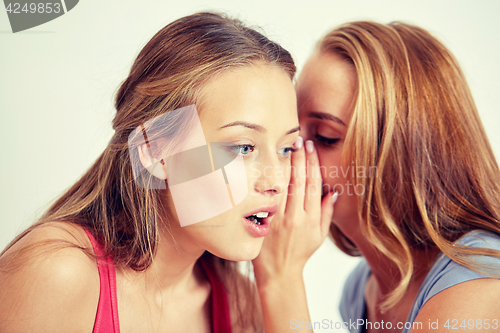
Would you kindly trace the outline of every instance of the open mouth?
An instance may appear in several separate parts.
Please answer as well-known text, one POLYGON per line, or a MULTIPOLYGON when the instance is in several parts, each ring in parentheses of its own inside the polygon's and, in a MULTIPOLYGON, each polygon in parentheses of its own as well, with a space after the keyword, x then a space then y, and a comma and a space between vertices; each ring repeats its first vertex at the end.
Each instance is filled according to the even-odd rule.
POLYGON ((269 212, 258 212, 258 213, 247 216, 245 218, 251 222, 257 225, 262 225, 263 223, 263 219, 267 218, 269 216, 269 212))
POLYGON ((264 237, 269 234, 270 230, 270 224, 272 217, 278 210, 279 206, 275 204, 273 205, 265 205, 255 209, 252 211, 245 212, 249 215, 242 215, 242 220, 247 230, 252 236, 257 237, 264 237))

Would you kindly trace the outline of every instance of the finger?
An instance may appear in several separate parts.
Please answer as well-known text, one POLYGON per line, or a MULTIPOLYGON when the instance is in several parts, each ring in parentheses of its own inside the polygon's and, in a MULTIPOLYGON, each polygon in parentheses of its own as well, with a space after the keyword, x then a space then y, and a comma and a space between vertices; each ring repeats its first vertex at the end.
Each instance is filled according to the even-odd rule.
POLYGON ((309 140, 305 142, 305 152, 307 175, 305 189, 305 197, 304 208, 307 213, 313 216, 319 216, 321 208, 322 186, 322 179, 319 164, 319 159, 313 141, 309 140))
POLYGON ((275 215, 271 217, 271 224, 270 222, 271 230, 270 235, 266 236, 264 241, 265 243, 266 239, 271 238, 272 234, 280 229, 284 223, 285 218, 283 217, 285 216, 284 211, 286 209, 284 209, 281 204, 280 207, 278 211, 275 215))
POLYGON ((304 209, 304 199, 306 180, 305 157, 305 153, 303 145, 303 139, 299 136, 294 144, 295 151, 292 153, 291 160, 291 173, 286 206, 285 212, 289 213, 293 213, 304 209))
POLYGON ((331 192, 325 195, 321 203, 321 233, 322 237, 326 237, 329 231, 330 226, 332 219, 334 211, 334 205, 338 198, 339 194, 335 191, 336 192, 331 192))

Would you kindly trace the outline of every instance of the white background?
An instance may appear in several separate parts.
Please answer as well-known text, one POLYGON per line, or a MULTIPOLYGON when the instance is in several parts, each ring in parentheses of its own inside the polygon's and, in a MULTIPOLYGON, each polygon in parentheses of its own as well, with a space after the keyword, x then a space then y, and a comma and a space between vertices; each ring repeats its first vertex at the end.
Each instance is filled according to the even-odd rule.
MULTIPOLYGON (((75 8, 60 18, 29 30, 15 34, 11 32, 6 12, 0 7, 0 111, 1 119, 0 142, 1 169, 0 180, 0 248, 4 247, 12 238, 35 220, 47 207, 48 203, 79 178, 105 147, 112 134, 110 122, 113 115, 113 97, 121 81, 125 79, 132 63, 141 48, 161 27, 178 18, 202 10, 223 11, 241 19, 251 26, 260 26, 270 38, 280 43, 291 52, 300 70, 315 42, 330 29, 347 21, 365 19, 386 23, 397 20, 415 24, 427 29, 436 36, 455 54, 462 66, 474 95, 482 120, 497 158, 500 154, 500 131, 496 128, 500 123, 500 68, 498 61, 500 50, 500 1, 493 0, 469 1, 460 0, 452 1, 425 0, 415 1, 343 1, 333 0, 311 1, 244 1, 226 0, 196 1, 168 1, 82 0, 75 8)), ((339 321, 338 304, 342 285, 347 275, 357 261, 344 255, 328 240, 312 258, 306 267, 305 278, 312 321, 330 320, 339 321)))

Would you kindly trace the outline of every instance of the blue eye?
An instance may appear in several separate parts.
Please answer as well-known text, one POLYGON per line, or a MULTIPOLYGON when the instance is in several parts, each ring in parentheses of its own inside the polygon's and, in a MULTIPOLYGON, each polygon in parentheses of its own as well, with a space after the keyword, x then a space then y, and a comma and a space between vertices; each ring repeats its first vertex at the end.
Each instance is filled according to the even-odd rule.
POLYGON ((233 152, 237 154, 246 155, 254 151, 255 145, 236 145, 229 148, 233 151, 233 152))
POLYGON ((286 157, 289 157, 291 152, 295 152, 297 150, 292 147, 288 147, 278 150, 279 153, 286 157))

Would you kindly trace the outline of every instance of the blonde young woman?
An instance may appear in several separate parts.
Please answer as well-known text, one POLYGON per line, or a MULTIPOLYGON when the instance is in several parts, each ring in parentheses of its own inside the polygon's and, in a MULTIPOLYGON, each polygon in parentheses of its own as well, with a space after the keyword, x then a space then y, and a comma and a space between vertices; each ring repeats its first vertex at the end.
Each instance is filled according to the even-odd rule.
MULTIPOLYGON (((285 196, 290 176, 290 156, 299 131, 294 88, 292 84, 295 68, 291 55, 277 44, 237 21, 213 13, 200 13, 176 20, 159 31, 141 51, 116 96, 116 115, 113 121, 114 134, 105 150, 85 174, 53 204, 38 222, 20 235, 3 251, 0 260, 0 332, 215 332, 262 331, 261 315, 254 288, 237 270, 235 261, 255 259, 275 213, 283 216, 285 196), (236 196, 237 189, 230 184, 243 181, 244 196, 237 202, 229 202, 230 210, 182 225, 179 208, 190 217, 212 207, 198 198, 201 192, 209 198, 217 190, 206 185, 184 187, 186 202, 175 202, 172 178, 183 174, 185 181, 216 174, 214 143, 222 144, 221 149, 244 161, 245 173, 230 174, 227 169, 220 183, 225 196, 236 196), (174 173, 165 164, 164 149, 179 152, 189 145, 195 149, 174 173), (205 174, 185 161, 207 162, 209 154, 211 170, 205 174), (284 171, 270 174, 264 171, 270 168, 284 171)), ((299 142, 299 155, 304 156, 304 149, 299 142)), ((321 211, 316 203, 313 210, 321 211)), ((318 228, 311 228, 312 235, 318 228)))
MULTIPOLYGON (((455 58, 441 43, 422 28, 401 23, 381 24, 369 22, 352 22, 333 30, 321 40, 296 82, 301 136, 312 141, 319 158, 325 194, 335 189, 339 194, 329 233, 337 246, 349 255, 360 255, 364 258, 346 281, 340 306, 344 324, 311 323, 306 307, 301 272, 307 250, 295 255, 296 245, 305 242, 300 233, 289 233, 286 238, 277 233, 266 239, 260 261, 261 272, 280 272, 281 284, 274 280, 276 294, 263 303, 267 329, 286 331, 345 328, 352 332, 498 331, 500 325, 500 172, 463 74, 455 58), (289 290, 294 290, 293 307, 279 299, 288 297, 289 290), (269 256, 268 246, 273 245, 274 256, 269 256)), ((268 275, 262 274, 256 279, 266 285, 268 275)), ((305 158, 316 161, 313 153, 305 158)))

